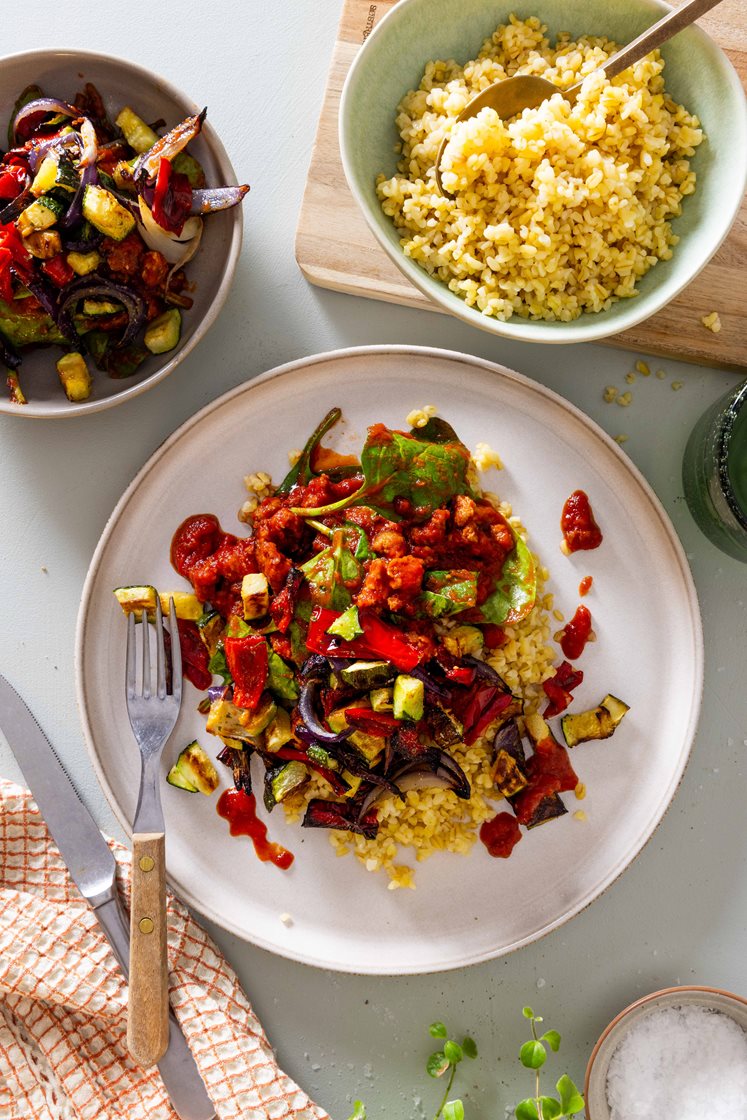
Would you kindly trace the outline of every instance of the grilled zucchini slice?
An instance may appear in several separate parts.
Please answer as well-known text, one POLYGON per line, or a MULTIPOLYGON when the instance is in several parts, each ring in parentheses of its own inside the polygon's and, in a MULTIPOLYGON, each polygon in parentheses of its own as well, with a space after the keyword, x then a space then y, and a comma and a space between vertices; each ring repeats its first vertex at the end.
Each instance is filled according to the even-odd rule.
POLYGON ((167 780, 171 785, 189 792, 199 792, 206 795, 213 793, 219 784, 218 774, 209 757, 197 741, 192 741, 179 755, 176 762, 167 775, 167 780))
POLYGON ((614 695, 608 694, 596 708, 580 713, 565 715, 560 722, 567 746, 571 748, 581 742, 610 738, 630 707, 614 695))

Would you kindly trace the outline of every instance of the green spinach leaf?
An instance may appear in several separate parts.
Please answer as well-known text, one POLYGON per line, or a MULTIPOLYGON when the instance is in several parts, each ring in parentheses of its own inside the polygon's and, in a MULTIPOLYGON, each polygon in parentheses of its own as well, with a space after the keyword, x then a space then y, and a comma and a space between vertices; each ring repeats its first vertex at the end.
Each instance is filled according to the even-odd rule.
POLYGON ((517 622, 527 616, 534 606, 536 599, 537 582, 534 561, 527 546, 521 537, 514 533, 515 547, 505 560, 501 576, 495 589, 479 609, 484 621, 500 625, 517 622))
POLYGON ((306 485, 312 479, 311 458, 316 448, 324 436, 339 420, 342 414, 340 409, 336 407, 329 411, 308 439, 297 462, 291 469, 278 487, 276 493, 284 494, 289 492, 295 485, 306 485))
POLYGON ((336 530, 331 545, 301 566, 301 570, 312 588, 312 594, 316 602, 323 606, 338 610, 344 610, 351 604, 352 596, 345 584, 350 581, 357 582, 360 577, 360 569, 358 563, 345 542, 344 530, 336 530))
POLYGON ((477 595, 477 573, 462 570, 442 571, 426 571, 424 582, 424 589, 419 598, 418 604, 424 613, 433 619, 444 615, 450 615, 475 606, 477 595))
POLYGON ((268 667, 267 688, 279 699, 291 702, 298 700, 299 690, 294 671, 268 644, 268 667))

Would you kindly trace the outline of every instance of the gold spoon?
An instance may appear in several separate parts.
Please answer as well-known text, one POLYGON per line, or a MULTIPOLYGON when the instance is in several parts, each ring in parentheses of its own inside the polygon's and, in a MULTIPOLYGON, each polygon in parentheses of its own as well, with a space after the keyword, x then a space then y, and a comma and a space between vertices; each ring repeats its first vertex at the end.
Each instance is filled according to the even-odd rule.
MULTIPOLYGON (((475 96, 455 119, 455 124, 476 116, 483 108, 491 107, 504 122, 521 113, 524 109, 536 107, 559 91, 572 106, 581 88, 582 82, 578 82, 564 91, 546 79, 532 75, 518 75, 492 84, 475 96)), ((689 0, 669 13, 606 61, 602 69, 607 79, 611 79, 658 47, 718 4, 721 0, 689 0)), ((435 163, 437 188, 445 198, 452 199, 456 196, 444 188, 441 179, 441 161, 450 136, 447 132, 439 147, 435 163)))

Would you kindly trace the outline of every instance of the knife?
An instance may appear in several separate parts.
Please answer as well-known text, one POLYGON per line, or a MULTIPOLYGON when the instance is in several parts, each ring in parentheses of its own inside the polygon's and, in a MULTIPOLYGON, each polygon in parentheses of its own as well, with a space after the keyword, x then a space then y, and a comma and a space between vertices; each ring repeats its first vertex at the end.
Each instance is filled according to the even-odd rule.
MULTIPOLYGON (((90 904, 126 979, 129 954, 129 924, 117 892, 115 859, 92 817, 80 799, 52 746, 29 709, 7 680, 0 673, 0 727, 20 767, 48 829, 78 889, 90 904)), ((182 1120, 215 1120, 216 1114, 194 1060, 175 1017, 170 1013, 169 1046, 157 1067, 174 1109, 182 1120)))

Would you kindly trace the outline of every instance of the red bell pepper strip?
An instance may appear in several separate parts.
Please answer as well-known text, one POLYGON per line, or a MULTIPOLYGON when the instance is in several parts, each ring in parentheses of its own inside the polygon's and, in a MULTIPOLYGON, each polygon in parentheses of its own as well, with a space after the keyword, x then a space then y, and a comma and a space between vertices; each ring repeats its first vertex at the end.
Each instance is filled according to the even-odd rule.
POLYGON ((308 649, 314 652, 337 657, 364 658, 377 658, 389 661, 400 671, 409 672, 421 661, 421 653, 398 628, 385 622, 372 612, 363 610, 359 612, 359 622, 364 634, 347 643, 338 637, 327 633, 329 627, 343 612, 316 606, 311 615, 306 641, 308 649))
POLYGON ((224 641, 224 649, 228 668, 234 680, 233 702, 235 706, 252 711, 257 708, 266 683, 268 672, 268 654, 266 641, 262 635, 250 635, 245 637, 226 637, 224 641))
POLYGON ((47 277, 58 287, 63 288, 74 280, 75 274, 73 270, 62 255, 58 255, 46 261, 42 265, 42 270, 47 277))
POLYGON ((31 258, 13 222, 0 224, 0 298, 7 302, 13 299, 12 270, 16 270, 22 278, 30 274, 31 258))
POLYGON ((191 208, 192 200, 192 189, 187 176, 173 171, 171 162, 162 156, 155 186, 152 209, 153 219, 165 230, 180 235, 191 208))
POLYGON ((375 712, 369 708, 351 708, 345 709, 345 719, 352 726, 370 734, 387 737, 402 727, 402 721, 385 712, 375 712))

